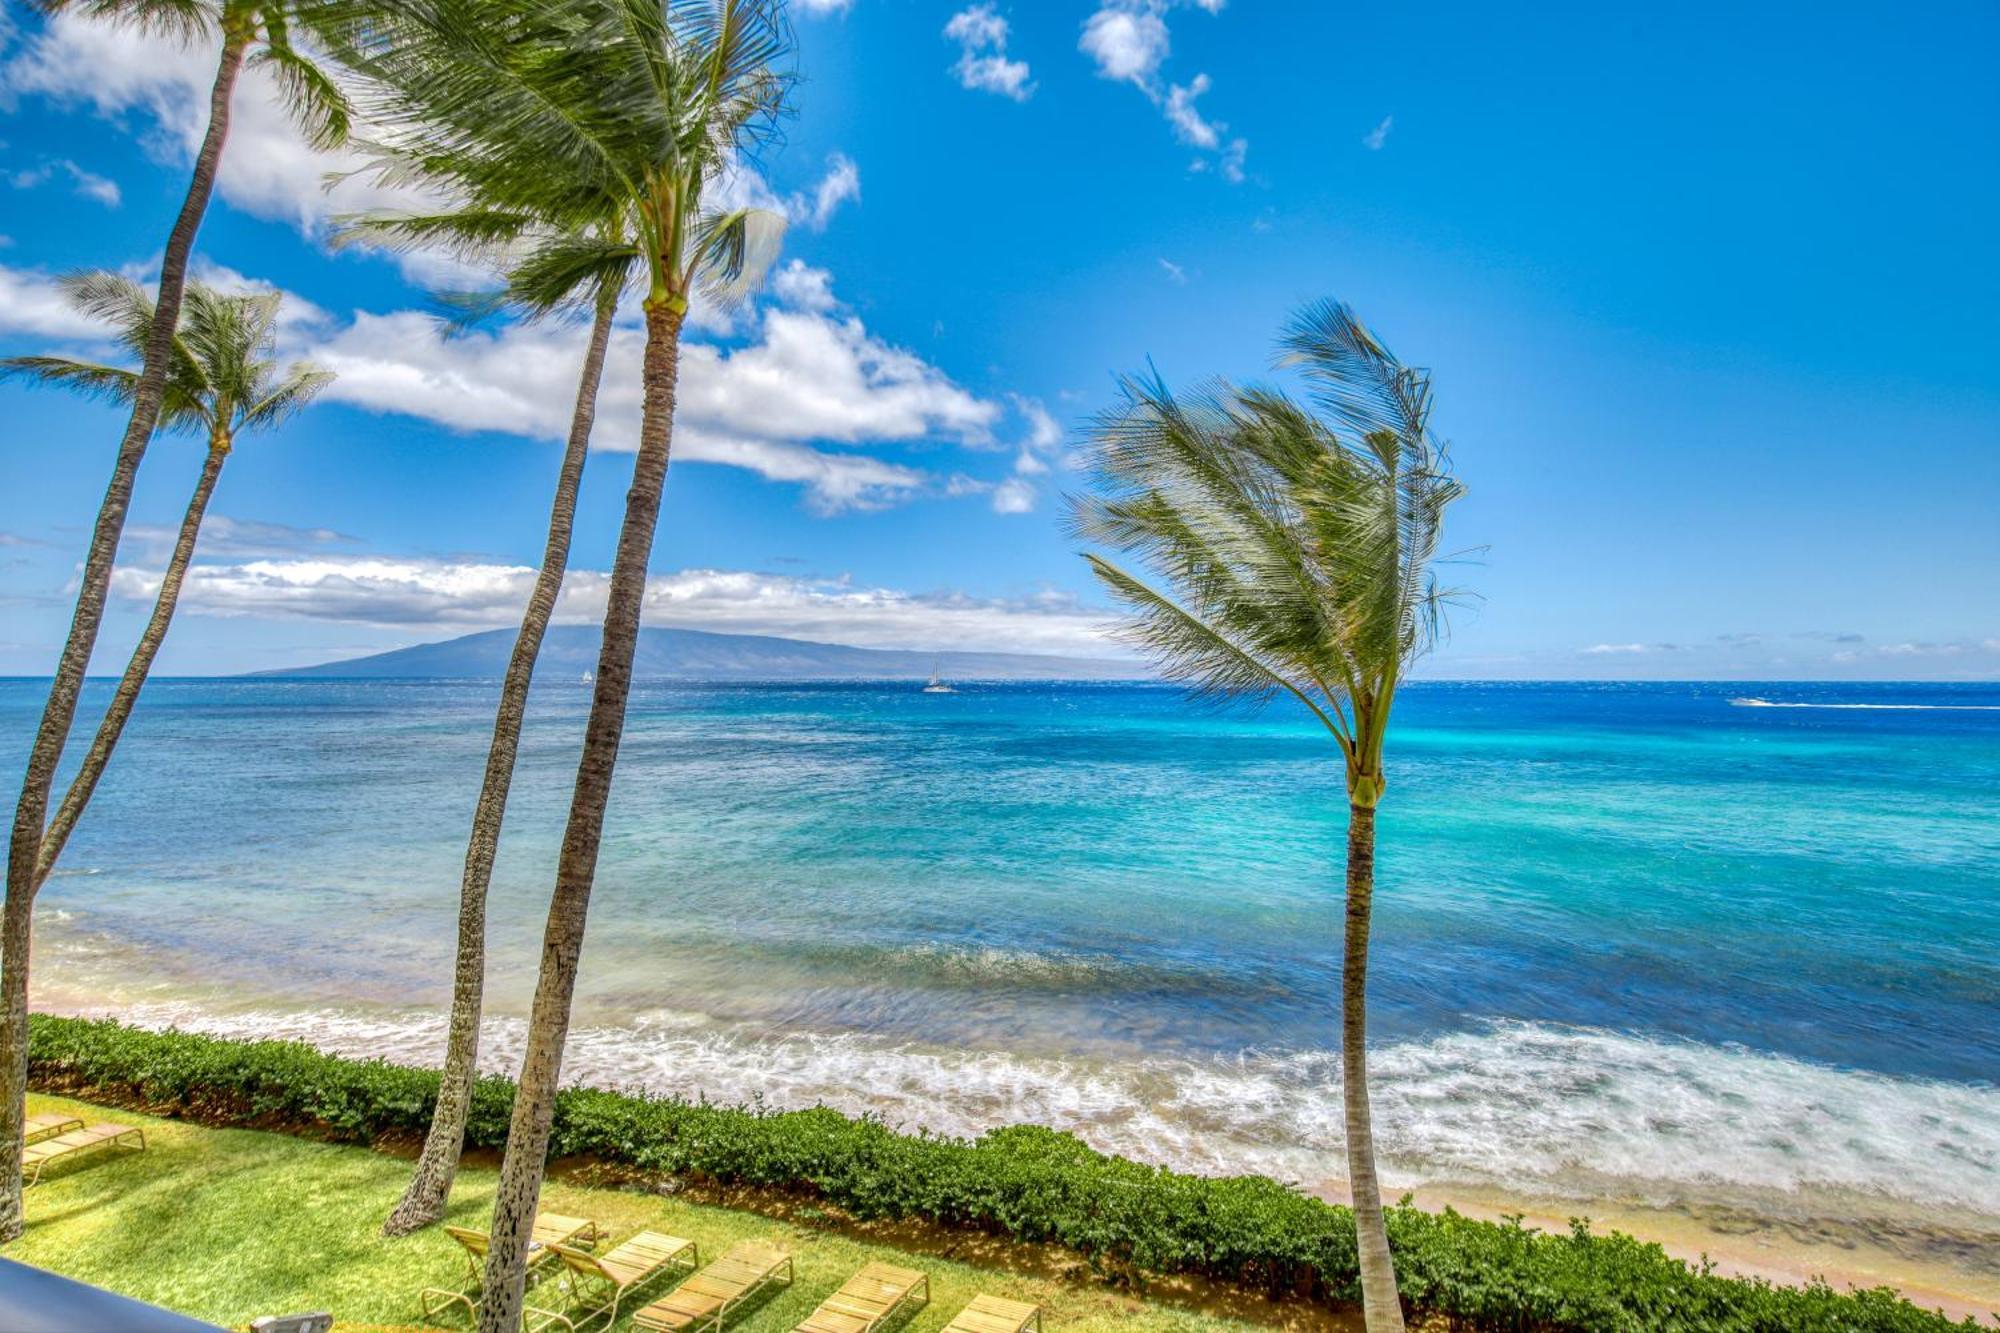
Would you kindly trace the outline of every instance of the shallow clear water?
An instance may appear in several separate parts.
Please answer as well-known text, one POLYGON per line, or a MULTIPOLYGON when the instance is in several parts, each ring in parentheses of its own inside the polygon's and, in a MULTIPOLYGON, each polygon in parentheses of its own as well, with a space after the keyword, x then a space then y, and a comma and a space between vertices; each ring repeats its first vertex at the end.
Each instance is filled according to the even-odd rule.
MULTIPOLYGON (((1161 687, 975 684, 941 697, 906 685, 658 685, 636 693, 593 904, 570 1073, 734 1100, 836 1104, 957 1131, 1023 1118, 1065 1124, 1116 1150, 1205 1169, 1264 1169, 1311 1182, 1341 1175, 1333 1043, 1345 805, 1333 746, 1287 712, 1212 713, 1161 687)), ((2000 1217, 2000 686, 1427 684, 1407 689, 1392 737, 1371 990, 1379 1111, 1391 1177, 1855 1213, 1920 1204, 2000 1217)), ((490 726, 494 686, 450 682, 158 681, 39 911, 38 1001, 435 1059, 464 836, 490 726)), ((504 1066, 524 1008, 588 692, 538 685, 494 893, 494 1062, 504 1066)), ((45 685, 0 681, 0 753, 20 757, 45 685)))

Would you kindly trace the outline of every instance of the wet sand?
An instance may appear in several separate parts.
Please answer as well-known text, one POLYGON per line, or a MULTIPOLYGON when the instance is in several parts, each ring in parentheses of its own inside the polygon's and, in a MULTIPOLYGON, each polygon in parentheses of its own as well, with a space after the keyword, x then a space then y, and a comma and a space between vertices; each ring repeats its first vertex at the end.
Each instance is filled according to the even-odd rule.
MULTIPOLYGON (((1667 1253, 1690 1263, 1711 1260, 1719 1273, 1800 1286, 1820 1277, 1838 1290, 1890 1286, 1921 1307, 1940 1309, 1954 1320, 1972 1317, 1982 1326, 2000 1327, 2000 1226, 1973 1219, 1878 1219, 1865 1223, 1825 1219, 1780 1219, 1734 1205, 1653 1206, 1639 1201, 1566 1199, 1509 1193, 1477 1186, 1435 1185, 1414 1190, 1414 1203, 1436 1212, 1448 1206, 1469 1217, 1495 1221, 1521 1214, 1524 1225, 1549 1232, 1568 1231, 1572 1217, 1587 1216, 1594 1233, 1618 1231, 1661 1246, 1667 1253)), ((1332 1202, 1346 1202, 1345 1184, 1333 1183, 1312 1190, 1332 1202)))

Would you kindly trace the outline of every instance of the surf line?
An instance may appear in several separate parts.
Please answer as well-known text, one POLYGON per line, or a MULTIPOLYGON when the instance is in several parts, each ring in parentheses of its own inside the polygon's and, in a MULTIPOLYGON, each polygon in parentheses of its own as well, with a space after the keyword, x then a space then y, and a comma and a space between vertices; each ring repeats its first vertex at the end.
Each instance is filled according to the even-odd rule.
POLYGON ((2000 705, 1896 703, 1828 703, 1771 701, 1754 697, 1741 697, 1729 699, 1730 705, 1738 707, 1847 710, 1928 711, 2000 711, 2000 705))

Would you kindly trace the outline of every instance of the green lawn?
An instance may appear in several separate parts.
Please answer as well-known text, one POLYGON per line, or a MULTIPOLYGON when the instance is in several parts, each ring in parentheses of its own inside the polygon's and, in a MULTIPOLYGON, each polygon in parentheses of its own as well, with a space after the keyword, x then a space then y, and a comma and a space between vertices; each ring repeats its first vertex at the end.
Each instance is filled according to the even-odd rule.
MULTIPOLYGON (((144 1126, 149 1148, 141 1154, 96 1154, 59 1167, 27 1193, 27 1230, 5 1255, 229 1326, 241 1327, 258 1315, 329 1309, 343 1325, 418 1327, 417 1290, 428 1285, 452 1286, 464 1267, 456 1247, 438 1228, 392 1242, 377 1230, 407 1180, 408 1163, 375 1152, 247 1130, 217 1130, 44 1096, 30 1096, 30 1112, 60 1111, 144 1126)), ((697 1240, 706 1257, 742 1238, 766 1236, 795 1251, 798 1281, 729 1323, 730 1333, 774 1333, 789 1329, 864 1262, 878 1258, 922 1269, 931 1277, 931 1305, 894 1326, 896 1333, 936 1331, 979 1290, 1043 1303, 1050 1331, 1250 1330, 1252 1322, 1136 1300, 1107 1288, 961 1261, 965 1252, 990 1248, 968 1237, 952 1257, 910 1253, 819 1227, 648 1194, 551 1181, 544 1194, 544 1208, 591 1218, 615 1241, 646 1227, 697 1240)), ((482 1229, 488 1224, 493 1172, 467 1169, 460 1177, 449 1220, 482 1229)), ((1265 1324, 1280 1322, 1276 1308, 1252 1300, 1243 1310, 1265 1324)), ((677 1279, 647 1289, 635 1308, 677 1279)))

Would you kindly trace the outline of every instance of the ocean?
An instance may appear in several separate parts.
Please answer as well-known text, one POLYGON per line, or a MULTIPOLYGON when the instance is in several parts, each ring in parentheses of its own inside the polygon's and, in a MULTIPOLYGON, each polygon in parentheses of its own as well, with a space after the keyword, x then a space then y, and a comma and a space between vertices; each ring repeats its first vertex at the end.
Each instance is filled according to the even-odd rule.
MULTIPOLYGON (((1202 1172, 1262 1171, 1315 1188, 1343 1177, 1335 1042, 1345 801, 1335 747, 1289 709, 1214 711, 1162 686, 968 683, 943 696, 907 684, 656 684, 636 691, 603 848, 566 1075, 580 1080, 776 1106, 830 1105, 955 1134, 1026 1120, 1071 1128, 1102 1148, 1202 1172)), ((1390 1186, 1449 1185, 1825 1219, 1902 1219, 2000 1233, 2000 685, 1416 683, 1404 691, 1390 740, 1370 995, 1378 1137, 1390 1186)), ((498 687, 486 682, 158 680, 38 910, 36 1005, 428 1061, 439 1059, 460 862, 498 687)), ((490 1066, 512 1072, 588 694, 548 681, 537 685, 493 892, 490 1066)), ((45 683, 0 681, 0 758, 17 774, 45 683)))

